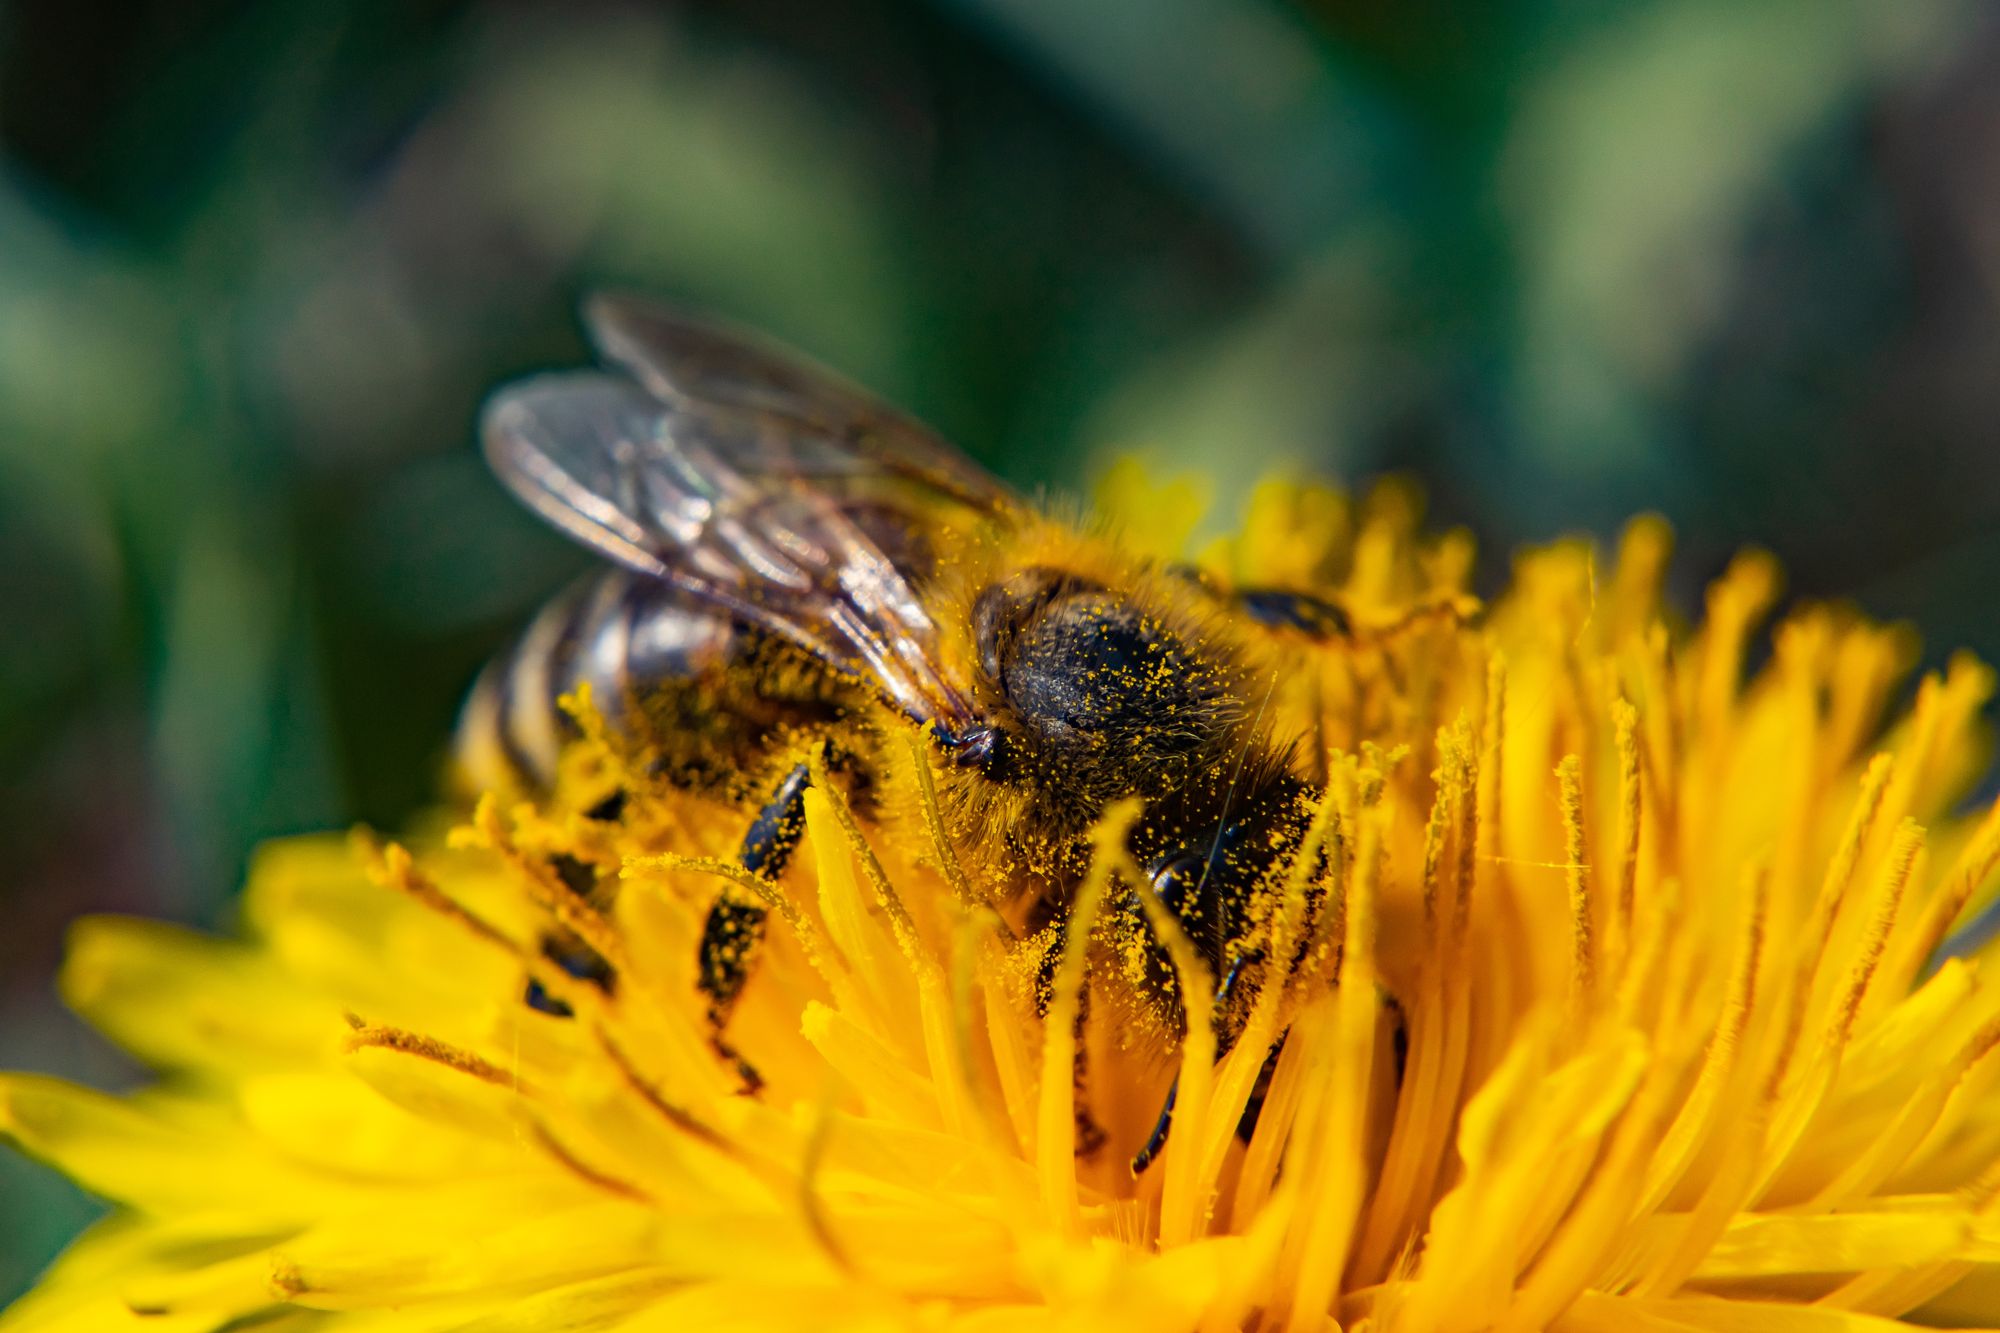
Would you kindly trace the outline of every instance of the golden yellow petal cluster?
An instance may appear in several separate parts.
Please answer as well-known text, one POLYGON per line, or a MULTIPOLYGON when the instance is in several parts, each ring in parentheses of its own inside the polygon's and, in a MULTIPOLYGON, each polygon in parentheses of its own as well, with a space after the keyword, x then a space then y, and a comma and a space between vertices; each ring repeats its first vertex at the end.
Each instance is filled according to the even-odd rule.
MULTIPOLYGON (((0 1131, 119 1207, 5 1317, 4 1331, 913 1329, 1849 1330, 1926 1320, 2000 1325, 2000 983, 1941 945, 1992 892, 2000 816, 1951 812, 1986 758, 1977 717, 1992 680, 1969 661, 1920 682, 1906 711, 1890 717, 1914 655, 1908 637, 1831 606, 1795 609, 1763 640, 1779 589, 1769 560, 1745 556, 1711 587, 1699 625, 1683 629, 1660 603, 1665 528, 1640 520, 1608 561, 1576 542, 1523 555, 1507 592, 1477 611, 1464 539, 1423 537, 1409 496, 1391 487, 1358 504, 1318 488, 1262 488, 1241 534, 1204 555, 1223 579, 1321 590, 1353 612, 1350 641, 1273 640, 1274 701, 1325 791, 1269 924, 1274 953, 1301 963, 1255 997, 1240 1035, 1220 1042, 1197 1011, 1178 1053, 1126 1038, 1085 926, 1121 881, 1114 811, 1041 1014, 1004 920, 975 900, 935 825, 924 744, 861 815, 824 782, 728 1040, 764 1080, 753 1094, 712 1042, 695 984, 696 940, 743 818, 647 784, 602 736, 574 747, 558 794, 389 846, 308 837, 268 847, 255 865, 234 939, 123 919, 81 922, 62 981, 68 1001, 162 1076, 123 1098, 26 1075, 0 1081, 0 1131), (568 975, 539 946, 552 929, 580 938, 616 971, 609 989, 568 975), (1177 1073, 1177 1111, 1163 1157, 1136 1179, 1128 1164, 1177 1073), (561 1018, 521 1002, 531 980, 574 1011, 561 1018), (617 784, 633 790, 614 820, 587 814, 617 784)), ((1202 963, 1166 928, 1188 995, 1202 963)))

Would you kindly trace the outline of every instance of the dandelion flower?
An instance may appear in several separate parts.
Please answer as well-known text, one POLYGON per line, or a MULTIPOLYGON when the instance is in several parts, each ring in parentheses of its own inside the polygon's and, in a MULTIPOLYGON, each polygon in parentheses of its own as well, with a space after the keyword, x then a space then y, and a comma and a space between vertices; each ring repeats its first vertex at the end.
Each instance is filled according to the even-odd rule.
MULTIPOLYGON (((1288 868, 1269 927, 1300 962, 1257 992, 1234 1042, 1194 1015, 1176 1049, 1122 1039, 1077 926, 1039 1006, 993 911, 967 905, 928 821, 924 747, 876 799, 909 819, 857 815, 833 784, 812 789, 803 844, 774 899, 767 953, 731 1021, 730 1041, 763 1077, 753 1093, 714 1048, 695 983, 696 942, 741 816, 648 783, 601 733, 572 746, 555 793, 397 844, 310 837, 274 844, 255 861, 236 938, 123 919, 80 922, 61 981, 68 1002, 161 1075, 124 1098, 23 1074, 0 1081, 0 1132, 116 1205, 0 1323, 7 1333, 49 1330, 1318 1329, 1868 1329, 1904 1318, 2000 1324, 2000 989, 1978 959, 1940 948, 1992 890, 2000 813, 1951 813, 1985 756, 1976 717, 1992 679, 1968 660, 1920 683, 1905 715, 1888 717, 1913 644, 1837 606, 1796 609, 1772 631, 1767 664, 1745 674, 1779 585, 1771 560, 1745 555, 1710 590, 1700 624, 1682 629, 1660 603, 1664 525, 1637 521, 1603 567, 1581 542, 1530 552, 1482 616, 1431 613, 1467 601, 1468 543, 1422 534, 1409 496, 1391 487, 1358 505, 1314 487, 1259 490, 1243 533, 1204 554, 1218 578, 1317 590, 1351 610, 1351 639, 1273 643, 1284 666, 1272 704, 1323 776, 1306 847, 1288 868), (574 934, 611 965, 612 983, 571 976, 537 947, 552 929, 574 934), (1136 1176, 1128 1162, 1176 1075, 1178 1109, 1160 1159, 1136 1176)), ((1120 878, 1114 811, 1075 911, 1087 919, 1120 878)))

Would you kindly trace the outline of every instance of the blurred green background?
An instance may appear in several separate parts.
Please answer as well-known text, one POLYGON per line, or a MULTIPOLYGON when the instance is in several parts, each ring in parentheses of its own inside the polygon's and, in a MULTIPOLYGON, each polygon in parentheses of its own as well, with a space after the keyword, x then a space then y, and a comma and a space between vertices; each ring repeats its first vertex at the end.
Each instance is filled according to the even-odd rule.
MULTIPOLYGON (((1139 450, 1167 470, 1213 469, 1224 507, 1258 471, 1287 464, 1344 479, 1407 468, 1427 481, 1437 515, 1475 530, 1494 578, 1515 545, 1658 508, 1678 526, 1684 598, 1746 539, 1775 548, 1802 595, 1841 594, 1922 626, 1934 656, 1959 643, 2000 659, 1993 579, 2000 539, 2000 9, 1930 0, 1400 0, 761 0, 677 4, 48 0, 0 7, 0 1064, 120 1083, 134 1074, 56 1009, 48 985, 66 919, 107 908, 215 922, 259 839, 365 819, 392 828, 431 795, 456 703, 478 663, 583 559, 509 503, 475 460, 470 430, 482 393, 507 374, 582 358, 573 305, 594 284, 626 284, 766 327, 910 405, 1021 486, 1079 487, 1113 450, 1139 450)), ((91 1211, 70 1188, 0 1153, 0 1297, 17 1288, 91 1211)))

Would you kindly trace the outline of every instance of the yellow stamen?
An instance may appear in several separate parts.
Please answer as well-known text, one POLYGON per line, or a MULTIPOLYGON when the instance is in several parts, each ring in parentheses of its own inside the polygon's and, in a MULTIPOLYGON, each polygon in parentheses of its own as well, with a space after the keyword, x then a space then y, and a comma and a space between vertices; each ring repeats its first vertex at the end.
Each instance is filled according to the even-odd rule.
POLYGON ((1075 1166, 1076 1114, 1074 1079, 1079 1024, 1092 934, 1127 832, 1141 812, 1136 802, 1112 807, 1100 821, 1092 836, 1094 850, 1086 877, 1070 909, 1061 955, 1053 981, 1044 1032, 1035 1150, 1043 1204, 1052 1224, 1064 1231, 1074 1231, 1079 1225, 1075 1166))
POLYGON ((1571 978, 1571 998, 1578 1013, 1587 1012, 1595 991, 1597 967, 1597 943, 1593 918, 1594 908, 1590 871, 1586 856, 1581 768, 1581 760, 1574 754, 1566 756, 1556 768, 1565 841, 1565 867, 1572 933, 1571 978))
POLYGON ((345 1039, 345 1047, 349 1052, 372 1048, 383 1049, 414 1056, 454 1070, 498 1087, 521 1090, 518 1079, 478 1055, 422 1034, 384 1025, 368 1024, 358 1019, 350 1019, 353 1029, 345 1039))
POLYGON ((1837 1051, 1845 1046, 1859 1014, 1863 1000, 1880 961, 1914 867, 1925 841, 1923 829, 1907 818, 1898 826, 1870 918, 1866 922, 1847 981, 1836 1003, 1826 1039, 1829 1046, 1837 1051))
POLYGON ((1295 1036, 1309 1053, 1308 1076, 1287 1164, 1303 1178, 1324 1182, 1313 1197, 1296 1201, 1302 1213, 1291 1224, 1279 1266, 1276 1311, 1294 1333, 1321 1325, 1346 1267, 1366 1184, 1361 1147, 1365 1140, 1367 1088, 1373 1061, 1378 1002, 1373 969, 1376 896, 1382 850, 1380 817, 1361 820, 1359 845, 1346 918, 1345 964, 1333 1000, 1330 1025, 1295 1025, 1295 1036))
POLYGON ((1620 964, 1629 950, 1636 916, 1638 868, 1641 822, 1641 790, 1637 709, 1620 697, 1613 700, 1614 742, 1618 760, 1619 806, 1617 830, 1617 887, 1613 919, 1615 933, 1611 951, 1614 967, 1620 964))
POLYGON ((825 761, 825 747, 814 748, 808 759, 814 791, 824 799, 871 887, 876 901, 889 920, 895 939, 910 961, 925 977, 934 982, 942 978, 938 960, 918 930, 859 825, 843 791, 830 777, 825 761))
POLYGON ((548 866, 522 853, 502 823, 495 799, 490 795, 481 797, 469 829, 454 831, 454 845, 488 847, 514 866, 536 904, 549 913, 560 925, 574 933, 618 972, 627 971, 629 962, 623 938, 603 913, 572 891, 548 866))

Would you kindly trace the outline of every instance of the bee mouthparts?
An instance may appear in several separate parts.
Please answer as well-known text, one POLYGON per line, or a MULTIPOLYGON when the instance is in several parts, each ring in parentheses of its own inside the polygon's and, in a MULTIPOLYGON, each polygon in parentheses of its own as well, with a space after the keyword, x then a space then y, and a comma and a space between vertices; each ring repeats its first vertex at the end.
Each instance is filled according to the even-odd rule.
POLYGON ((987 770, 998 763, 1002 754, 1001 736, 996 728, 981 726, 961 734, 942 735, 939 742, 958 766, 987 770))

